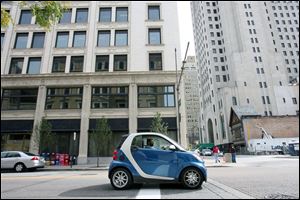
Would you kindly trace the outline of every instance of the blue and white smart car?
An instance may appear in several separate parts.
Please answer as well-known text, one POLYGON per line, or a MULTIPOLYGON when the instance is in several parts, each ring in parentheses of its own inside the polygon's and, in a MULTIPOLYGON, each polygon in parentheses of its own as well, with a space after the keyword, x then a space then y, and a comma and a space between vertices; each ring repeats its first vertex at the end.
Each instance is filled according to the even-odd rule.
POLYGON ((174 182, 181 182, 186 188, 195 189, 200 187, 203 182, 207 180, 207 171, 203 160, 196 154, 185 150, 173 140, 166 136, 158 133, 133 133, 123 137, 120 144, 114 152, 113 155, 113 160, 110 165, 109 170, 109 178, 113 187, 118 190, 129 188, 133 183, 174 182))

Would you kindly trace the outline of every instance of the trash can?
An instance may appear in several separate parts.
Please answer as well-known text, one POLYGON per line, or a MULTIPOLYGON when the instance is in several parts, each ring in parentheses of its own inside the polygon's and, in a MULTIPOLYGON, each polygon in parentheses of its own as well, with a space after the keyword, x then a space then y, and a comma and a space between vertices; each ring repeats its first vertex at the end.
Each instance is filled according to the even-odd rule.
POLYGON ((226 162, 231 163, 232 161, 232 154, 230 153, 225 153, 223 157, 225 163, 226 162))

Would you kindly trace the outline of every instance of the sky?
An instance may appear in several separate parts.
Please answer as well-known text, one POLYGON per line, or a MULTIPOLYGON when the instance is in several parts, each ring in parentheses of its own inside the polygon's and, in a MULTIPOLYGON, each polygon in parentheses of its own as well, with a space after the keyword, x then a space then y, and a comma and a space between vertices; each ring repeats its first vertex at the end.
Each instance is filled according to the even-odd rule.
POLYGON ((179 22, 180 37, 181 53, 181 59, 184 59, 185 51, 186 53, 187 43, 190 42, 188 51, 187 55, 190 56, 195 56, 194 44, 193 33, 192 22, 190 5, 190 1, 177 1, 179 22))

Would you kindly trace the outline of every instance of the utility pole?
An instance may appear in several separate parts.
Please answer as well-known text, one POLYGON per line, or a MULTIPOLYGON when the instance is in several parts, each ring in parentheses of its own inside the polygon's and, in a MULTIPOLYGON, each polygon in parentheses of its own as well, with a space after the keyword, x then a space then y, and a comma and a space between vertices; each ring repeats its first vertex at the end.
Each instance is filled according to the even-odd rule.
POLYGON ((189 46, 189 42, 188 42, 185 54, 184 60, 182 61, 181 74, 180 72, 179 82, 178 79, 177 60, 177 52, 175 47, 175 57, 176 75, 176 84, 177 102, 177 117, 178 129, 177 133, 178 133, 177 137, 178 139, 178 143, 181 144, 181 133, 180 129, 181 127, 180 125, 181 121, 181 117, 180 110, 181 100, 179 94, 180 96, 180 87, 181 79, 183 74, 184 66, 186 62, 186 59, 189 46))

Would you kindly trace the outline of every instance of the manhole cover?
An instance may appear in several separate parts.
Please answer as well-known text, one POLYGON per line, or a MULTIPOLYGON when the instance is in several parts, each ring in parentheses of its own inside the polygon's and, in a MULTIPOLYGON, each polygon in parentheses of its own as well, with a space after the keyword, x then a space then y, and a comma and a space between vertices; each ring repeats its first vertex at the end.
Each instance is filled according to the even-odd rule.
POLYGON ((299 199, 299 197, 292 196, 290 195, 280 194, 276 193, 278 194, 273 194, 267 195, 263 198, 267 199, 299 199))

